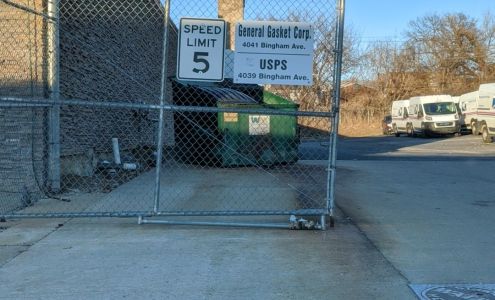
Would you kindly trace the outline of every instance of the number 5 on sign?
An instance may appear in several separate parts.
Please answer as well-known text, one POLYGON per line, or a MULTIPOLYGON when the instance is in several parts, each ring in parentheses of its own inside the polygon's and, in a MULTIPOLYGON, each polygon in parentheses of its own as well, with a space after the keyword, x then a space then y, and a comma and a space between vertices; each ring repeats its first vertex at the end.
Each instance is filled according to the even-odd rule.
POLYGON ((193 67, 193 72, 198 73, 204 73, 208 71, 209 69, 209 63, 207 59, 206 58, 208 57, 209 53, 207 52, 195 52, 193 61, 197 63, 201 63, 205 65, 204 66, 202 69, 194 68, 193 67))
POLYGON ((224 73, 224 62, 225 40, 226 30, 225 21, 220 19, 209 19, 181 18, 179 32, 179 44, 177 64, 177 78, 180 80, 203 81, 222 81, 224 73))

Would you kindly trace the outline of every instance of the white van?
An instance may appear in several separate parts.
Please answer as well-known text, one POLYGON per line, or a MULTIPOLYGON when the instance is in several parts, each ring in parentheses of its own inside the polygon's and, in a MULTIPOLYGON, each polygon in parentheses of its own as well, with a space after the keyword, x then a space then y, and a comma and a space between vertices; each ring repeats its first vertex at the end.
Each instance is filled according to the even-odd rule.
POLYGON ((458 110, 459 111, 460 111, 459 106, 460 96, 452 96, 452 99, 456 106, 458 110))
POLYGON ((495 83, 491 83, 489 84, 484 84, 480 85, 479 91, 478 110, 478 120, 477 124, 482 136, 483 141, 486 143, 491 143, 495 134, 495 83))
POLYGON ((434 134, 447 134, 460 133, 460 125, 458 112, 455 103, 450 95, 432 95, 426 96, 412 97, 409 101, 409 120, 406 131, 409 135, 422 134, 428 136, 434 134))
POLYGON ((461 130, 465 129, 470 131, 475 135, 479 134, 479 129, 477 126, 478 115, 477 112, 479 96, 479 91, 475 91, 468 93, 464 94, 459 97, 460 118, 461 130))
POLYGON ((394 133, 396 137, 399 137, 401 133, 407 133, 408 114, 409 100, 397 100, 392 102, 392 108, 391 112, 392 122, 392 128, 394 133))

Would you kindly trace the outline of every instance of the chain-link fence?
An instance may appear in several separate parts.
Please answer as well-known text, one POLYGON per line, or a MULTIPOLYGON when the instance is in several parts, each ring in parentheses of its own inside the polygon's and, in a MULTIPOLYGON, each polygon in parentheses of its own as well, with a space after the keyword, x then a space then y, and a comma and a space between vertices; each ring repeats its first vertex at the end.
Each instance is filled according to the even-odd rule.
POLYGON ((44 217, 139 216, 144 223, 154 216, 189 216, 187 223, 194 216, 235 216, 272 215, 325 216, 333 214, 334 151, 338 105, 332 103, 333 86, 336 82, 338 14, 333 1, 247 1, 230 0, 208 1, 171 1, 164 4, 154 0, 96 0, 92 1, 58 0, 1 0, 0 5, 0 39, 3 46, 0 50, 0 200, 0 217, 44 217), (309 86, 288 86, 269 84, 236 84, 232 78, 235 51, 233 47, 234 23, 243 20, 308 22, 314 27, 313 85, 309 86), (202 83, 179 80, 176 75, 177 53, 180 17, 221 18, 228 22, 224 78, 222 82, 202 83))

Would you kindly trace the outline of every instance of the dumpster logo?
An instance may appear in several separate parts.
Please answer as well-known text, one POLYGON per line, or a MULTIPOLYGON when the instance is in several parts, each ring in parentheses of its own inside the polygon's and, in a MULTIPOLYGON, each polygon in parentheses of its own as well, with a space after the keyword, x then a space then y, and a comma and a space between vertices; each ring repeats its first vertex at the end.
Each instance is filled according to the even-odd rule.
POLYGON ((249 118, 249 135, 265 135, 270 133, 270 116, 258 115, 250 115, 249 118))

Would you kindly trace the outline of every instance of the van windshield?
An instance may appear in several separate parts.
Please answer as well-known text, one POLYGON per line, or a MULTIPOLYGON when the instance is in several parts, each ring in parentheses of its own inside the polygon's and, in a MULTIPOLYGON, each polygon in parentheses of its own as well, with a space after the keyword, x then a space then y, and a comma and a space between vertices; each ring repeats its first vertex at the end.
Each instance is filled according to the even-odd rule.
POLYGON ((456 113, 456 108, 454 103, 452 102, 443 102, 439 103, 429 103, 423 104, 425 113, 428 115, 430 115, 451 114, 456 113))

